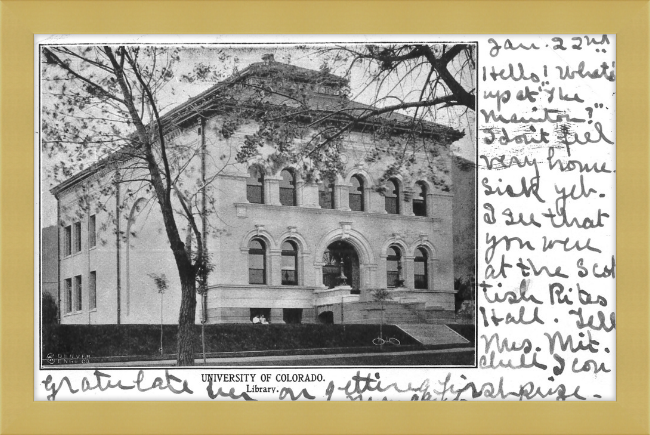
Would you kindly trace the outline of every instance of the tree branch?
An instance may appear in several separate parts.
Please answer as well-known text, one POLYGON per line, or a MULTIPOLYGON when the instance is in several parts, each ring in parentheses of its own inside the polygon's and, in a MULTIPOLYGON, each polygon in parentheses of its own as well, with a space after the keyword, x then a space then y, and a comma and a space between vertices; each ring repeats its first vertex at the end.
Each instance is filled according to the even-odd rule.
POLYGON ((67 72, 90 86, 98 91, 103 95, 116 101, 120 102, 121 104, 125 104, 125 101, 117 97, 110 93, 100 86, 83 76, 74 71, 64 62, 50 50, 47 48, 43 48, 43 51, 48 61, 53 62, 58 66, 67 72))
POLYGON ((436 59, 434 54, 429 46, 422 46, 424 55, 436 71, 441 79, 446 85, 459 103, 465 105, 475 111, 475 97, 466 91, 461 84, 456 81, 447 68, 447 65, 449 61, 463 50, 466 46, 462 44, 454 46, 441 57, 441 59, 436 59))
POLYGON ((161 157, 163 161, 167 186, 167 195, 170 196, 171 186, 171 173, 167 156, 163 128, 160 118, 155 100, 149 88, 144 81, 134 61, 125 49, 124 50, 126 57, 143 89, 146 94, 154 113, 156 125, 158 132, 158 141, 160 145, 161 153, 161 157))

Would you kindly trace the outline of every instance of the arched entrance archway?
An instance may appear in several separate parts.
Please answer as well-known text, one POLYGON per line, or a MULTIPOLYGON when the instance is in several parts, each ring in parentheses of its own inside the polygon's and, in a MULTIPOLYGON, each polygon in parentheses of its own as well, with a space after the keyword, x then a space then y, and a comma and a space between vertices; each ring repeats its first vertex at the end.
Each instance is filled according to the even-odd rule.
POLYGON ((359 257, 356 250, 349 242, 338 240, 328 245, 323 255, 323 265, 322 269, 323 283, 327 288, 332 288, 346 285, 351 286, 354 291, 360 289, 360 276, 359 257))

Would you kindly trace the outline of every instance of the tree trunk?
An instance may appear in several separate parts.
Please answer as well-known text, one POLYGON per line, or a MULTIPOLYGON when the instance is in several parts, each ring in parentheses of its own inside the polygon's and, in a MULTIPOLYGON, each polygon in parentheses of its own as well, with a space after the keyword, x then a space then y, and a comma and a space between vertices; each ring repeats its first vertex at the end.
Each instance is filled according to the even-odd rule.
POLYGON ((182 292, 181 299, 181 304, 178 323, 177 348, 177 366, 189 366, 194 365, 194 332, 196 305, 196 293, 195 280, 192 272, 180 271, 181 275, 181 288, 182 292))
MULTIPOLYGON (((167 157, 165 139, 161 122, 157 109, 156 103, 151 90, 140 75, 134 61, 129 58, 122 46, 118 52, 119 61, 115 56, 110 46, 105 46, 104 50, 111 63, 124 99, 117 100, 126 107, 135 126, 139 141, 138 146, 142 147, 143 156, 146 160, 152 185, 159 203, 168 239, 177 267, 181 284, 181 306, 179 316, 179 326, 177 338, 177 364, 181 366, 194 365, 193 331, 195 322, 196 300, 196 273, 192 263, 191 256, 186 252, 185 245, 182 241, 174 216, 171 197, 172 185, 172 177, 167 157), (134 103, 133 93, 125 78, 124 67, 125 59, 129 62, 141 85, 148 98, 148 102, 155 113, 155 126, 157 130, 158 138, 152 137, 139 115, 134 103), (161 174, 155 151, 156 140, 163 169, 161 174)), ((201 233, 193 226, 197 240, 201 238, 201 233)), ((188 212, 186 217, 192 221, 192 215, 188 212)))
POLYGON ((383 349, 383 344, 384 344, 381 340, 383 340, 383 333, 384 313, 384 302, 382 299, 381 304, 381 313, 380 332, 380 338, 381 345, 380 343, 380 348, 383 349))

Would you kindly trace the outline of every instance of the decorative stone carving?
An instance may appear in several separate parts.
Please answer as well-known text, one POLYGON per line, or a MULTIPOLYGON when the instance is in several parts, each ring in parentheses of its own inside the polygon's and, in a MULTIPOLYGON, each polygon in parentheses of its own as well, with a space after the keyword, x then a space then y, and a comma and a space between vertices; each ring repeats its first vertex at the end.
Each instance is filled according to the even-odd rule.
POLYGON ((349 236, 350 238, 349 232, 352 228, 352 222, 340 222, 340 224, 342 231, 341 240, 346 240, 349 236))

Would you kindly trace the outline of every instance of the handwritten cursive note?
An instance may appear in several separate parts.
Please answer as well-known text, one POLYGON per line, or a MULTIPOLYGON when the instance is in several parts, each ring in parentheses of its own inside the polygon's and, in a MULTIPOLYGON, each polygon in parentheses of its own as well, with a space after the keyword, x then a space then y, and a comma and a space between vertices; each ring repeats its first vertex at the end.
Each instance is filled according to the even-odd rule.
POLYGON ((479 291, 479 367, 483 377, 487 370, 506 379, 529 380, 547 390, 562 386, 582 399, 615 399, 615 288, 616 266, 615 243, 615 96, 616 71, 614 38, 607 35, 572 35, 568 36, 495 36, 490 38, 480 65, 479 122, 479 291))

